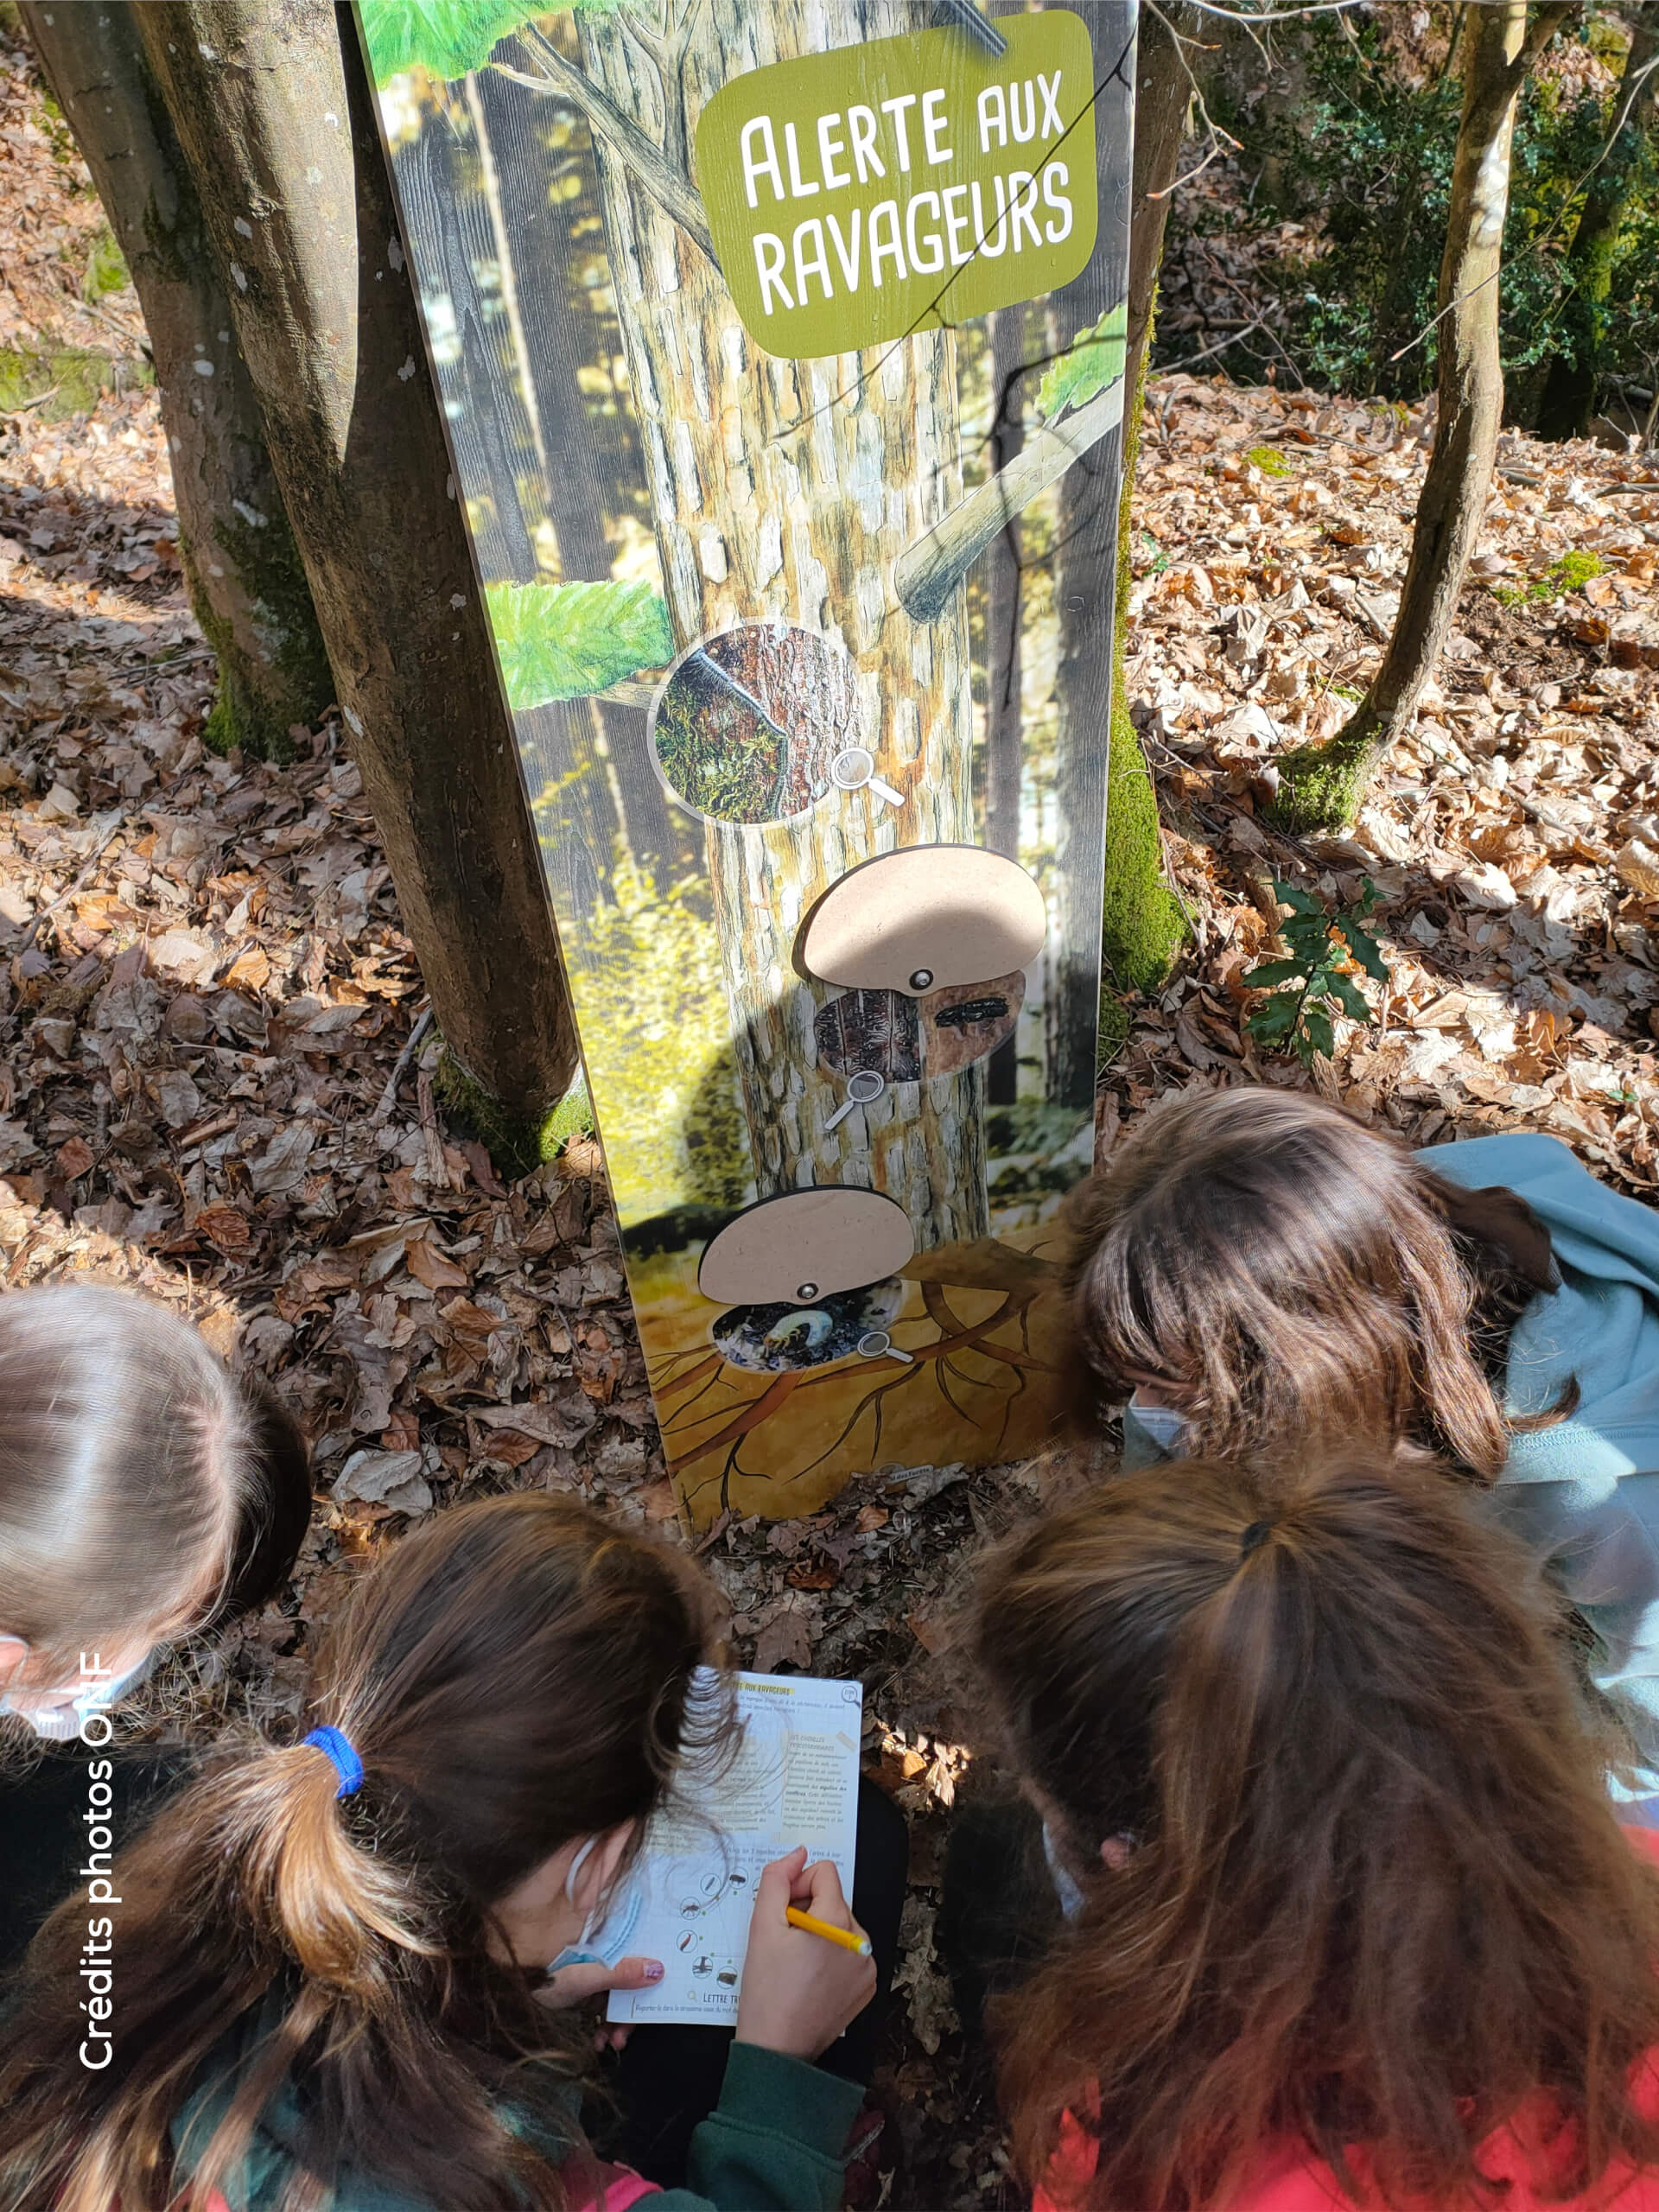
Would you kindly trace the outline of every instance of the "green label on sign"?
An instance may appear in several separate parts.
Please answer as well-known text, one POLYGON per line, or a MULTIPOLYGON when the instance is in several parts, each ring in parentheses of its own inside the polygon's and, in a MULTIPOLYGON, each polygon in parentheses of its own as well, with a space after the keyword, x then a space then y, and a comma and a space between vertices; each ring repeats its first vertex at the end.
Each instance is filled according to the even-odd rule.
POLYGON ((978 315, 1064 286, 1082 271, 1094 250, 1097 218, 1091 48, 1086 26, 1075 14, 1058 9, 998 18, 1007 51, 995 60, 960 31, 941 30, 868 43, 753 71, 727 84, 707 105, 696 130, 696 164, 702 197, 731 296, 749 334, 771 354, 796 358, 834 354, 978 315))

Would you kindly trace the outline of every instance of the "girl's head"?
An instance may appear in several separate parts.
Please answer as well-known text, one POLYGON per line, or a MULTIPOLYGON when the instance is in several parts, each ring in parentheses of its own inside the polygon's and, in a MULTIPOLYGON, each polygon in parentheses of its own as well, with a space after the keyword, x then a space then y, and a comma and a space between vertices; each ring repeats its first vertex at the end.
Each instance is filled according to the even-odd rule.
POLYGON ((188 1322, 161 1303, 111 1286, 85 1284, 22 1291, 0 1299, 0 1681, 7 1709, 24 1715, 42 1735, 73 1735, 87 1705, 105 1702, 162 1642, 266 1601, 286 1580, 308 1522, 311 1495, 306 1449, 298 1430, 269 1393, 234 1378, 188 1322))
POLYGON ((1028 2173, 1043 2172, 1066 2111, 1090 2115, 1100 2162, 1086 2201, 1153 2211, 1223 2203, 1272 2146, 1306 2146, 1375 2181, 1385 2201, 1446 2204, 1477 2187, 1472 2150, 1537 2089, 1571 2122, 1547 2182, 1569 2195, 1618 2155, 1659 2158, 1659 2133, 1630 2108, 1626 2071, 1659 2037, 1659 1890, 1616 1825, 1535 1565, 1479 1517, 1478 1498, 1421 1465, 1345 1465, 1276 1497, 1238 1469, 1198 1461, 1110 1481, 995 1554, 982 1579, 974 1641, 1009 1749, 1084 1900, 1056 1955, 1005 2008, 1004 2079, 1018 2151, 1028 2173))
POLYGON ((144 2211, 172 2203, 167 2134, 215 2044, 262 2007, 261 2039, 234 2087, 194 2122, 186 2161, 203 2199, 240 2157, 251 2128, 286 2072, 303 2074, 304 2165, 325 2181, 344 2163, 425 2202, 493 2204, 562 2202, 553 2169, 502 2125, 494 2107, 514 2066, 558 2033, 520 1968, 547 1963, 556 1948, 518 1949, 515 1923, 547 1942, 546 1900, 596 1906, 593 1868, 614 1869, 668 1787, 687 1729, 688 1696, 708 1640, 702 1593, 673 1555, 567 1500, 530 1493, 454 1509, 403 1540, 353 1591, 315 1684, 312 1719, 345 1737, 362 1766, 360 1788, 341 1797, 341 1775, 323 1748, 260 1745, 221 1764, 167 1808, 115 1866, 117 2032, 108 2068, 89 2073, 77 2055, 87 2028, 78 1986, 86 1907, 66 1904, 35 1941, 0 2049, 0 2203, 10 2186, 63 2212, 144 2211))
POLYGON ((1179 1094, 1154 1109, 1101 1174, 1078 1188, 1068 1203, 1068 1285, 1079 1355, 1104 1400, 1141 1389, 1184 1416, 1188 1451, 1227 1459, 1273 1458, 1324 1437, 1362 1438, 1386 1452, 1417 1446, 1441 1452, 1482 1478, 1495 1478, 1509 1448, 1505 1423, 1469 1337, 1479 1283, 1462 1259, 1448 1213, 1446 1189, 1400 1143, 1307 1093, 1243 1088, 1179 1094))

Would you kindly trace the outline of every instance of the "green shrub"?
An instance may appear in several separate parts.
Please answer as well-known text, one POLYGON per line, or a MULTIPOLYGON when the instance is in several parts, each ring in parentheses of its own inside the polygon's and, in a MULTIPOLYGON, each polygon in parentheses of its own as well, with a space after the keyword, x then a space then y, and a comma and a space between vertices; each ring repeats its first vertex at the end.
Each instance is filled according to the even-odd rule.
MULTIPOLYGON (((1319 388, 1415 401, 1433 386, 1436 355, 1433 321, 1462 87, 1455 66, 1414 86, 1389 55, 1382 10, 1307 26, 1287 50, 1302 72, 1301 94, 1281 118, 1264 124, 1246 111, 1220 109, 1258 173, 1251 219, 1296 218, 1313 228, 1313 251, 1262 271, 1291 304, 1281 336, 1300 375, 1319 388)), ((1529 81, 1520 103, 1514 143, 1502 291, 1502 343, 1509 418, 1530 422, 1544 366, 1586 312, 1563 264, 1590 175, 1597 169, 1612 118, 1612 101, 1592 92, 1569 93, 1546 77, 1529 81)), ((1651 360, 1659 354, 1659 153, 1651 130, 1614 251, 1607 302, 1593 310, 1592 352, 1601 376, 1651 386, 1651 360)), ((1254 383, 1262 372, 1244 339, 1215 359, 1254 383)), ((1557 36, 1606 47, 1610 26, 1595 16, 1557 36)), ((1160 350, 1168 359, 1192 349, 1192 333, 1170 333, 1160 350)), ((1181 202, 1178 196, 1171 217, 1171 250, 1179 252, 1181 202)))

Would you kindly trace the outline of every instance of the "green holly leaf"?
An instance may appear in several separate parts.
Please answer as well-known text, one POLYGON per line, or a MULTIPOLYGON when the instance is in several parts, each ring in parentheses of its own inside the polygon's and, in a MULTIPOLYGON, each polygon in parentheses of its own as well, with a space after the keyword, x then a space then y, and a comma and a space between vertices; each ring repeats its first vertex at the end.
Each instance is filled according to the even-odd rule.
POLYGON ((1274 880, 1271 888, 1279 905, 1289 906, 1298 917, 1317 917, 1322 924, 1328 924, 1326 910, 1317 895, 1304 891, 1294 885, 1274 880))
POLYGON ((1326 993, 1337 1001, 1345 1013, 1357 1021, 1369 1023, 1373 1018, 1371 1009, 1363 995, 1349 977, 1334 972, 1324 980, 1326 993))
POLYGON ((1339 926, 1353 958, 1373 980, 1387 984, 1390 979, 1389 969, 1375 938, 1371 932, 1361 927, 1349 916, 1343 916, 1339 926))
POLYGON ((1077 409, 1124 376, 1127 343, 1127 302, 1108 310, 1090 329, 1080 334, 1069 349, 1049 365, 1039 388, 1037 405, 1046 423, 1052 423, 1069 409, 1077 409))
POLYGON ((1249 1032, 1258 1042, 1271 1046, 1281 1042, 1295 1027, 1300 1011, 1300 995, 1282 993, 1265 1001, 1250 1014, 1245 1025, 1249 1032))
POLYGON ((544 10, 524 0, 359 0, 360 15, 377 84, 418 64, 440 79, 452 81, 485 66, 499 41, 544 10))
POLYGON ((674 645, 667 605, 648 583, 606 581, 549 585, 496 582, 486 586, 486 596, 511 704, 517 710, 598 691, 645 670, 662 667, 672 656, 674 645))
POLYGON ((1306 973, 1306 964, 1293 959, 1268 962, 1248 972, 1239 979, 1245 987, 1268 988, 1300 978, 1306 973))
POLYGON ((1305 1037, 1310 1047, 1329 1058, 1334 1052, 1334 1033, 1331 1015, 1325 1007, 1310 1004, 1304 1007, 1301 1034, 1305 1037))

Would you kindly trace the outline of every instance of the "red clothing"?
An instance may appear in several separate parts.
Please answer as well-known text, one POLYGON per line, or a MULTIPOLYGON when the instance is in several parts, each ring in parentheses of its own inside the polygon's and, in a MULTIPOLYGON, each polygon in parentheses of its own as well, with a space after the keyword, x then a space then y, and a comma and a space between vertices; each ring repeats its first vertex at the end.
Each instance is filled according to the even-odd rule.
MULTIPOLYGON (((1566 2201, 1538 2196, 1532 2183, 1548 2171, 1550 2144, 1561 2132, 1548 2094, 1541 2092, 1526 2104, 1509 2125, 1490 2136, 1477 2154, 1480 2171, 1496 2183, 1511 2184, 1503 2199, 1504 2212, 1605 2212, 1617 2202, 1617 2212, 1659 2212, 1659 2170, 1611 2166, 1591 2192, 1566 2201)), ((1232 2212, 1353 2212, 1354 2203, 1327 2163, 1299 2148, 1264 2151, 1256 2183, 1237 2200, 1232 2212)), ((1099 2145, 1070 2113, 1065 2115, 1052 2172, 1053 2180, 1077 2188, 1094 2174, 1099 2145)), ((1644 2118, 1659 2117, 1659 2048, 1649 2052, 1633 2086, 1634 2101, 1644 2118)), ((1040 2185, 1033 2195, 1033 2212, 1065 2212, 1067 2200, 1040 2185)), ((1659 1864, 1659 1833, 1629 1829, 1634 1845, 1659 1864)), ((1362 2153, 1351 2159, 1357 2180, 1364 2183, 1367 2162, 1362 2153)))

